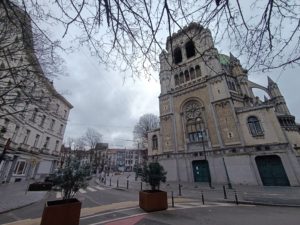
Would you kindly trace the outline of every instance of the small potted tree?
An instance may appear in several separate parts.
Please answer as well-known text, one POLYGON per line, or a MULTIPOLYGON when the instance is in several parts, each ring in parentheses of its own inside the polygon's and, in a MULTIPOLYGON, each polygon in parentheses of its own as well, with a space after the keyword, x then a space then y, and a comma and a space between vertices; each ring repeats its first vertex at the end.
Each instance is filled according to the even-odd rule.
POLYGON ((139 192, 139 207, 148 212, 164 210, 168 208, 167 196, 167 192, 159 190, 160 184, 160 182, 165 182, 166 180, 166 172, 165 172, 163 167, 157 162, 152 162, 148 164, 145 164, 142 173, 142 181, 147 183, 151 186, 151 190, 143 190, 139 192))
POLYGON ((61 189, 63 200, 49 201, 45 205, 41 221, 41 225, 52 225, 56 224, 71 225, 79 225, 79 221, 81 208, 81 202, 74 197, 80 188, 86 188, 88 184, 88 180, 87 179, 90 174, 90 166, 86 164, 82 166, 77 158, 71 158, 71 157, 66 160, 64 167, 57 170, 53 175, 53 182, 54 186, 61 189))

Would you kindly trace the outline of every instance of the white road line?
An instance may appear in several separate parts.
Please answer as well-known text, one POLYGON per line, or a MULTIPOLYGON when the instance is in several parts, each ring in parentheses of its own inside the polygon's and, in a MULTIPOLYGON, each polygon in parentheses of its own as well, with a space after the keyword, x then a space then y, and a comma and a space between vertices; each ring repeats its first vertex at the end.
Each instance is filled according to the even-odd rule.
POLYGON ((95 186, 96 189, 101 190, 105 190, 105 188, 99 186, 95 186))
POLYGON ((88 216, 82 217, 81 216, 80 220, 92 218, 96 217, 100 217, 104 215, 108 215, 113 213, 120 212, 128 211, 136 209, 140 209, 140 207, 130 207, 132 208, 127 208, 113 211, 109 212, 106 212, 98 214, 88 216))
POLYGON ((83 194, 86 193, 88 193, 83 189, 79 189, 79 192, 83 194))
POLYGON ((95 188, 87 187, 88 190, 92 192, 95 192, 97 190, 93 189, 95 188))
POLYGON ((104 221, 93 223, 88 225, 97 225, 104 224, 116 221, 127 219, 139 216, 149 214, 147 213, 138 213, 140 214, 131 215, 118 218, 114 219, 112 219, 104 221))
POLYGON ((62 198, 62 196, 61 192, 56 192, 56 198, 62 198))

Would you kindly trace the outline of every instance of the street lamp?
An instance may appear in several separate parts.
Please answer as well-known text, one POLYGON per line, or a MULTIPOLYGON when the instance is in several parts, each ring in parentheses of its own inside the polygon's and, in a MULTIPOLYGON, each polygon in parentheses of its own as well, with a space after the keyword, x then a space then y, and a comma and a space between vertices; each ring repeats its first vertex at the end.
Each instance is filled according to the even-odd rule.
MULTIPOLYGON (((206 166, 208 177, 209 187, 212 188, 213 188, 211 182, 211 178, 210 174, 208 161, 207 159, 205 146, 204 141, 204 135, 206 135, 204 123, 202 120, 200 124, 201 135, 201 139, 204 155, 205 160, 207 163, 207 168, 206 166)), ((201 120, 200 118, 197 119, 201 120)))

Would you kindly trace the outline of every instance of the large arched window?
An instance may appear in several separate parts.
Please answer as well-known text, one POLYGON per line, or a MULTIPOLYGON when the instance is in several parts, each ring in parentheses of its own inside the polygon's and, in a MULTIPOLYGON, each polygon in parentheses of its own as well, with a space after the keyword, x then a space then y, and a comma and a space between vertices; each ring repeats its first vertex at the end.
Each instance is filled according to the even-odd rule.
POLYGON ((263 130, 261 126, 260 122, 257 117, 253 116, 251 116, 249 117, 247 122, 248 122, 249 129, 253 137, 254 136, 259 136, 263 135, 263 130))
POLYGON ((188 41, 190 42, 187 42, 185 46, 186 52, 187 59, 188 58, 195 56, 195 47, 193 41, 188 41))
POLYGON ((206 138, 205 132, 204 121, 202 115, 201 107, 198 101, 192 101, 188 102, 184 108, 184 111, 186 123, 186 128, 187 136, 189 140, 190 144, 192 142, 203 142, 206 138))
POLYGON ((177 64, 181 62, 182 62, 182 55, 181 50, 179 47, 175 49, 174 52, 173 57, 174 55, 174 63, 177 64))
POLYGON ((152 148, 153 150, 157 150, 158 148, 158 142, 157 135, 153 135, 152 138, 152 148))

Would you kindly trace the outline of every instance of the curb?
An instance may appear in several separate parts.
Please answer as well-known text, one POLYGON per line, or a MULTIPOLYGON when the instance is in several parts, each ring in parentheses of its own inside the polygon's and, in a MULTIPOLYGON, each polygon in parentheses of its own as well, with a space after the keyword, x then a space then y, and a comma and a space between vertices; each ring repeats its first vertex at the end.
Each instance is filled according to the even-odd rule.
MULTIPOLYGON (((300 207, 300 205, 283 204, 273 203, 261 202, 245 201, 241 201, 239 200, 237 205, 240 204, 253 205, 266 206, 283 207, 296 207, 296 208, 300 207)), ((214 201, 217 202, 224 202, 236 204, 236 202, 235 201, 225 200, 223 201, 214 201)))

